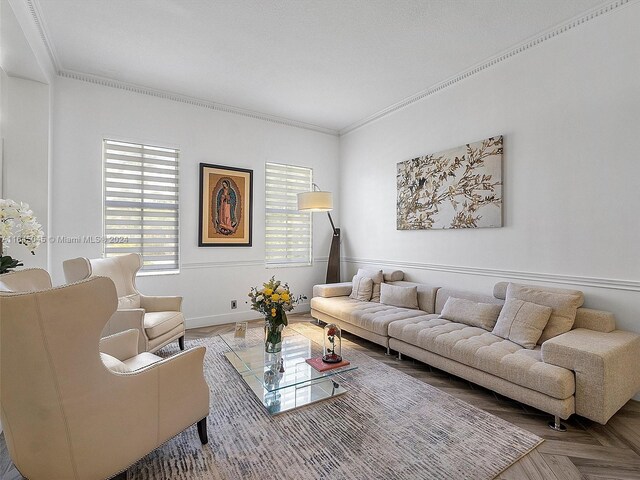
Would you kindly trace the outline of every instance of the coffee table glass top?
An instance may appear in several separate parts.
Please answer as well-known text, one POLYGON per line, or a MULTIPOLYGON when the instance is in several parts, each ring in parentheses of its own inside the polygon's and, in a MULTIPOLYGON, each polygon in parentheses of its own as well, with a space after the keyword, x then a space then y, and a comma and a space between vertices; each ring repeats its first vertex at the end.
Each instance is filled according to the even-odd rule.
POLYGON ((341 374, 355 370, 356 366, 352 364, 320 373, 304 361, 322 355, 322 347, 308 338, 289 328, 284 331, 281 353, 269 354, 264 351, 264 331, 260 327, 247 330, 245 338, 236 338, 233 333, 220 336, 230 350, 224 354, 243 380, 270 414, 274 415, 344 394, 348 391, 339 383, 344 378, 341 374))
POLYGON ((225 355, 243 378, 250 384, 256 382, 262 386, 267 392, 273 392, 295 386, 301 386, 308 383, 318 382, 339 374, 354 370, 358 367, 353 364, 321 372, 317 371, 304 360, 311 358, 321 356, 323 352, 322 347, 308 338, 290 329, 285 328, 281 352, 274 354, 265 353, 264 344, 264 331, 258 327, 247 331, 245 338, 236 338, 233 333, 219 335, 231 350, 225 355), (281 359, 284 371, 278 367, 281 359))

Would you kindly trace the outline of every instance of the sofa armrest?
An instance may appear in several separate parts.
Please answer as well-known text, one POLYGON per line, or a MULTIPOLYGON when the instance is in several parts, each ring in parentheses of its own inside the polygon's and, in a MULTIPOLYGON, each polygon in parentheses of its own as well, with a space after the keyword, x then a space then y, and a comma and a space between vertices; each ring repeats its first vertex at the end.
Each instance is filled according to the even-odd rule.
POLYGON ((630 332, 618 330, 607 333, 579 328, 548 340, 542 344, 542 357, 544 362, 566 368, 575 372, 576 386, 575 400, 576 413, 602 424, 606 423, 612 415, 640 390, 640 371, 637 367, 640 362, 640 335, 630 332))
POLYGON ((313 288, 313 296, 316 297, 325 297, 325 298, 341 296, 347 296, 351 294, 352 288, 352 282, 343 282, 341 283, 325 284, 315 285, 313 288))
POLYGON ((140 295, 141 308, 142 308, 149 312, 179 311, 181 311, 181 307, 183 298, 180 296, 150 296, 140 295))
POLYGON ((99 350, 101 353, 105 353, 114 357, 121 361, 123 361, 138 355, 138 341, 139 331, 136 329, 131 329, 108 336, 101 339, 99 345, 99 350))
POLYGON ((127 309, 117 310, 112 316, 105 327, 103 331, 104 336, 110 335, 131 329, 135 329, 139 331, 138 338, 138 353, 148 351, 148 338, 144 329, 144 318, 145 310, 140 308, 138 309, 127 309))

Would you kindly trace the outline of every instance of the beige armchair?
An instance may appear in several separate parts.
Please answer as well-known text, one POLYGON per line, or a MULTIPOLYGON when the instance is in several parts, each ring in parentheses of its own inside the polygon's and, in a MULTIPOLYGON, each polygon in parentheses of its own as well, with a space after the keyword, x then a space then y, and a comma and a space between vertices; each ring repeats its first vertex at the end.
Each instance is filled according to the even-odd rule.
POLYGON ((106 336, 132 328, 139 330, 139 351, 155 352, 172 341, 178 340, 180 349, 184 351, 184 317, 181 311, 182 297, 162 296, 144 296, 136 289, 135 280, 136 274, 143 264, 139 254, 128 254, 122 256, 100 259, 89 259, 81 257, 62 262, 67 283, 76 282, 92 276, 104 276, 112 279, 115 284, 118 298, 118 309, 106 325, 102 335, 106 336))
POLYGON ((118 373, 101 362, 100 348, 125 364, 137 350, 137 331, 123 333, 100 340, 102 330, 115 311, 117 304, 116 290, 112 281, 103 277, 95 277, 72 285, 30 293, 0 293, 0 389, 1 419, 10 456, 20 473, 31 480, 48 479, 103 479, 118 473, 189 426, 197 422, 201 443, 207 443, 206 420, 209 410, 209 390, 203 375, 204 347, 193 348, 163 360, 157 359, 147 366, 128 365, 133 372, 118 373))
POLYGON ((52 285, 51 279, 49 273, 45 270, 37 268, 30 268, 28 269, 20 270, 7 273, 0 275, 0 291, 11 292, 28 292, 49 289, 52 285))

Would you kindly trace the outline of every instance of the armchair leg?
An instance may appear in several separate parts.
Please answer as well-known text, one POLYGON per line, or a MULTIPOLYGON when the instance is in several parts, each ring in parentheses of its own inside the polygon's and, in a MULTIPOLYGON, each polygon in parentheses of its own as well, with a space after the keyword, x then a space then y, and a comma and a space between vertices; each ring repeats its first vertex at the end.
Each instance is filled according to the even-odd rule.
POLYGON ((185 350, 184 339, 184 335, 180 337, 179 337, 178 341, 180 350, 184 351, 185 350))
POLYGON ((206 445, 208 442, 207 426, 207 421, 206 417, 198 422, 197 423, 197 428, 199 437, 202 444, 202 445, 206 445))

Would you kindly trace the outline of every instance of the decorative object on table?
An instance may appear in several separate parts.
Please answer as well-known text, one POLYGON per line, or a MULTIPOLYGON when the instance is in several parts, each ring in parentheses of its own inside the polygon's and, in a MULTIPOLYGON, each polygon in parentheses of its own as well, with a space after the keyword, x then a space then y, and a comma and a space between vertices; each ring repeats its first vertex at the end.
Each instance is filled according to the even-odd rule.
POLYGON ((336 228, 331 216, 330 212, 333 208, 332 192, 321 191, 317 184, 313 183, 313 191, 297 194, 298 206, 298 210, 302 211, 317 212, 327 212, 333 233, 329 256, 326 280, 326 283, 340 283, 340 229, 336 228))
POLYGON ((216 246, 252 246, 252 190, 253 170, 200 163, 200 170, 199 234, 198 243, 199 247, 216 246))
POLYGON ((28 204, 22 202, 18 203, 10 199, 0 199, 0 274, 12 271, 15 267, 23 266, 22 262, 4 254, 4 249, 7 244, 15 243, 23 245, 34 255, 37 248, 42 243, 43 230, 30 209, 28 204))
POLYGON ((327 324, 324 328, 324 332, 323 347, 324 351, 322 361, 326 363, 333 364, 342 362, 341 349, 341 330, 336 324, 327 324))
POLYGON ((248 327, 248 322, 236 322, 235 326, 234 337, 237 338, 245 338, 247 329, 248 327))
POLYGON ((501 175, 503 147, 503 136, 498 136, 445 151, 415 158, 397 164, 397 230, 405 230, 502 227, 502 180, 501 175))
POLYGON ((261 313, 265 318, 265 351, 269 353, 275 353, 281 351, 282 341, 282 332, 284 328, 288 323, 286 312, 291 311, 297 303, 307 298, 304 294, 297 297, 292 296, 288 284, 275 279, 275 277, 271 277, 270 281, 263 284, 263 288, 252 287, 248 295, 251 300, 251 309, 261 313))
POLYGON ((344 359, 338 363, 328 363, 324 362, 323 357, 319 355, 319 357, 310 358, 305 360, 305 362, 312 366, 316 370, 319 372, 324 372, 330 370, 344 367, 350 365, 350 361, 344 359))

